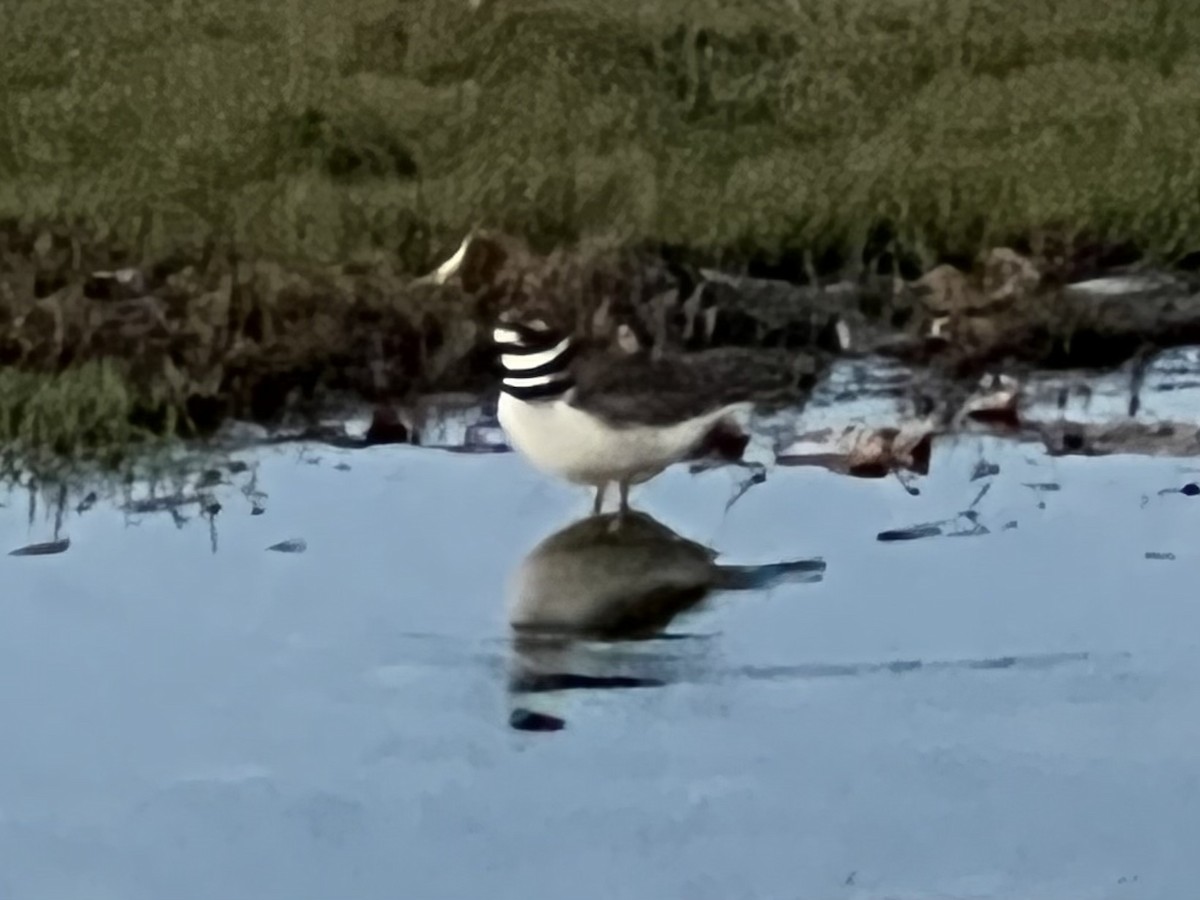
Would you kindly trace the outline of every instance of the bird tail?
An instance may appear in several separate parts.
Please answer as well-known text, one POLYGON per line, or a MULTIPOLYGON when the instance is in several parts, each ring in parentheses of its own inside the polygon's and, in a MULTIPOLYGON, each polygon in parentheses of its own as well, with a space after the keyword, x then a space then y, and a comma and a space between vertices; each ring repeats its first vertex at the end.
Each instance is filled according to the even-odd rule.
POLYGON ((823 580, 826 564, 820 557, 808 559, 752 566, 721 566, 718 587, 723 590, 764 590, 785 582, 802 583, 814 583, 823 580))

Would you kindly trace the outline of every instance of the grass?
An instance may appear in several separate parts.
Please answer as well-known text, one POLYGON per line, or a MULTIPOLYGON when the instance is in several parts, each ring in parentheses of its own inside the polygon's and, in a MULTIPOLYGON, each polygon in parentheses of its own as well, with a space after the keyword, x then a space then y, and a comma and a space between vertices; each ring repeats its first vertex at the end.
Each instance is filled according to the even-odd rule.
POLYGON ((169 398, 159 398, 157 405, 149 406, 146 389, 134 381, 114 362, 104 359, 73 366, 56 375, 0 368, 0 492, 15 484, 67 490, 80 497, 102 486, 111 493, 126 492, 132 484, 176 492, 199 472, 230 466, 233 448, 219 441, 185 445, 170 439, 177 427, 169 398))
MULTIPOLYGON (((425 271, 448 255, 471 225, 518 233, 540 249, 586 237, 656 246, 715 265, 773 265, 795 277, 816 270, 850 275, 889 256, 915 272, 1002 243, 1049 254, 1073 246, 1121 246, 1160 264, 1200 260, 1200 0, 709 0, 264 0, 43 0, 0 4, 0 222, 85 232, 113 265, 179 259, 269 261, 282 271, 312 270, 331 263, 383 264, 389 274, 425 271)), ((188 391, 167 377, 138 376, 137 346, 119 360, 77 358, 60 318, 40 363, 0 368, 0 447, 73 455, 115 455, 149 434, 187 432, 188 391)), ((0 240, 0 332, 36 318, 18 257, 41 254, 32 291, 41 297, 68 282, 46 266, 88 271, 73 237, 49 254, 0 240)), ((265 317, 307 321, 304 303, 329 303, 317 286, 265 317)), ((190 364, 202 381, 221 371, 220 346, 190 364)), ((0 360, 10 360, 15 344, 0 333, 0 360)), ((275 353, 268 337, 239 344, 275 353)), ((82 329, 92 313, 77 302, 82 329)))
POLYGON ((135 425, 137 411, 134 392, 125 378, 111 362, 87 362, 55 376, 6 368, 0 369, 0 447, 5 448, 0 470, 6 471, 17 466, 40 469, 54 457, 93 461, 108 465, 120 464, 124 449, 148 442, 149 432, 135 425))
POLYGON ((894 243, 920 267, 997 242, 1036 242, 1043 237, 1133 244, 1150 257, 1169 262, 1200 250, 1200 8, 1198 0, 717 0, 518 0, 312 0, 41 0, 0 9, 0 217, 77 220, 152 257, 217 236, 253 254, 321 262, 395 253, 410 272, 427 267, 451 250, 468 226, 482 222, 548 244, 596 233, 681 247, 716 261, 798 258, 854 267, 871 248, 894 243))

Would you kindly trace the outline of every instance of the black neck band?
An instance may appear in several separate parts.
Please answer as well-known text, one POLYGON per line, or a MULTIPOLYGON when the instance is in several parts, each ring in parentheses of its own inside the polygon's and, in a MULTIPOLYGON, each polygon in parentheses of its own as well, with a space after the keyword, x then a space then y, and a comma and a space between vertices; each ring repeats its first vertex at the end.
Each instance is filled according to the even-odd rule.
POLYGON ((575 343, 569 343, 565 349, 556 356, 542 364, 531 368, 513 369, 503 365, 503 360, 500 365, 509 376, 522 378, 553 375, 566 370, 577 351, 575 343))
POLYGON ((555 380, 542 384, 527 386, 513 386, 501 381, 501 391, 508 394, 518 400, 528 402, 542 400, 550 400, 558 398, 574 387, 574 380, 569 377, 555 380))

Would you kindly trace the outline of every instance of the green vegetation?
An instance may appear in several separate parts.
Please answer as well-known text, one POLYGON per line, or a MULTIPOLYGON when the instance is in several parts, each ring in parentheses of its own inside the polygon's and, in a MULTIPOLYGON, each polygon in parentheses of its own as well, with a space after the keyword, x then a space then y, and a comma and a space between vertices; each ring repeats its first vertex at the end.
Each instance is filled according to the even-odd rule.
POLYGON ((184 445, 163 437, 187 429, 175 420, 177 414, 166 399, 152 408, 147 405, 147 389, 131 381, 118 364, 105 360, 74 365, 55 375, 0 368, 0 491, 13 484, 69 489, 81 497, 102 487, 110 494, 126 491, 134 483, 170 492, 179 492, 199 472, 230 466, 232 449, 219 441, 184 445))
POLYGON ((472 223, 487 223, 546 244, 591 233, 679 245, 720 260, 794 253, 852 262, 884 229, 923 265, 991 243, 1052 236, 1131 244, 1167 262, 1200 248, 1200 2, 1189 0, 668 0, 646 5, 612 0, 451 0, 41 0, 0 7, 0 217, 72 219, 154 256, 216 236, 255 254, 320 262, 398 253, 409 271, 424 267, 448 252, 472 223))
POLYGON ((1005 243, 1048 257, 1071 249, 1119 246, 1163 263, 1200 260, 1200 0, 658 0, 108 0, 0 2, 0 443, 9 452, 112 456, 149 434, 204 433, 225 416, 278 411, 302 371, 308 386, 377 384, 371 352, 393 367, 382 392, 420 385, 431 354, 460 359, 454 306, 401 289, 395 275, 425 271, 448 255, 471 226, 484 225, 523 236, 539 249, 589 236, 631 245, 665 245, 713 264, 780 261, 787 268, 854 271, 891 251, 916 271, 1005 243), (85 299, 79 284, 92 269, 154 263, 166 294, 114 303, 85 299))
POLYGON ((19 465, 38 468, 52 457, 95 460, 103 464, 119 463, 122 451, 149 437, 149 433, 133 424, 136 418, 133 392, 112 363, 90 362, 54 376, 5 368, 0 369, 0 447, 4 447, 4 458, 0 463, 0 472, 19 465))

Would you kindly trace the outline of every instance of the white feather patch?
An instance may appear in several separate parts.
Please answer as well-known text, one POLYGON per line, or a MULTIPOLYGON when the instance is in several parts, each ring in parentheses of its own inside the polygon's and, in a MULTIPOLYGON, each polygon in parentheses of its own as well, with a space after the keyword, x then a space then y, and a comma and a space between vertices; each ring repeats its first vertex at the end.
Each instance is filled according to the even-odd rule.
POLYGON ((525 377, 507 376, 503 380, 503 384, 509 387, 516 388, 542 387, 561 380, 560 373, 553 373, 551 374, 525 377))
POLYGON ((502 327, 496 327, 493 331, 493 341, 498 344, 522 345, 522 341, 521 336, 514 330, 502 327))
POLYGON ((471 240, 471 235, 467 235, 455 253, 434 271, 433 281, 438 284, 443 284, 459 270, 471 240))
MULTIPOLYGON (((516 372, 529 370, 548 364, 563 354, 568 348, 570 344, 570 338, 565 338, 554 347, 548 350, 531 354, 502 354, 501 363, 506 370, 516 372)), ((504 343, 498 339, 496 343, 504 343)))

